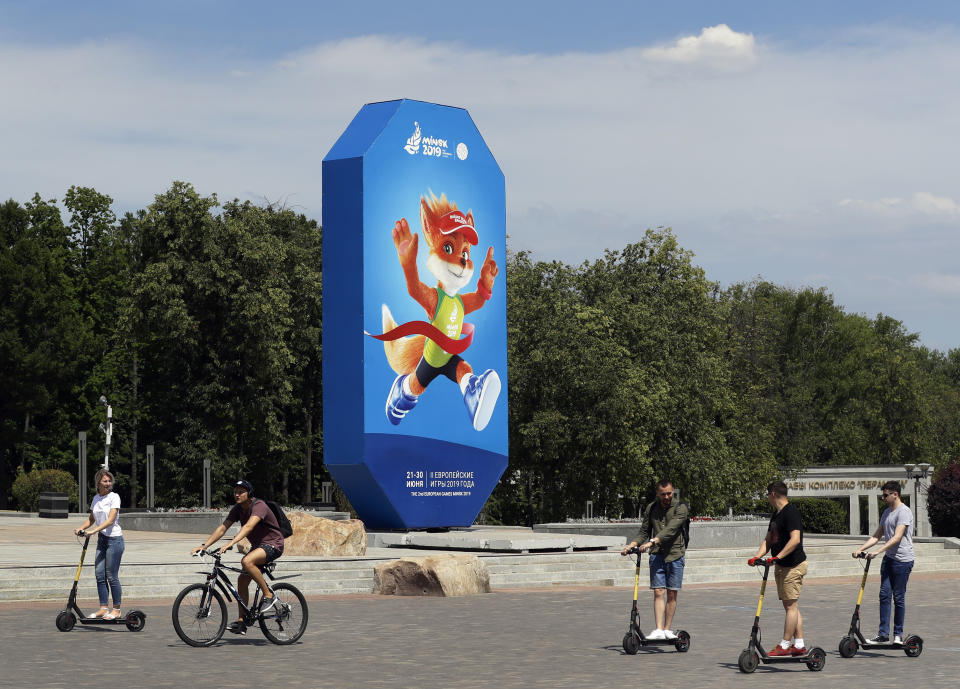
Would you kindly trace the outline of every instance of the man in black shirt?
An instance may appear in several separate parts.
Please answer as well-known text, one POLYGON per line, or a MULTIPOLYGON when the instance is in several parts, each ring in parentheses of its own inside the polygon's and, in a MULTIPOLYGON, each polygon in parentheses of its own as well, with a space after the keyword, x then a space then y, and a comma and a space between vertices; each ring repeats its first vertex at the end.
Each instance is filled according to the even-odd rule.
POLYGON ((803 547, 803 527, 800 513, 794 505, 788 504, 786 483, 775 480, 767 486, 767 498, 774 510, 767 532, 754 557, 748 563, 753 566, 757 559, 764 556, 768 550, 775 559, 775 578, 779 597, 785 609, 785 618, 783 638, 779 645, 768 653, 772 656, 803 655, 807 653, 803 640, 802 617, 798 605, 803 579, 807 571, 807 562, 803 547))

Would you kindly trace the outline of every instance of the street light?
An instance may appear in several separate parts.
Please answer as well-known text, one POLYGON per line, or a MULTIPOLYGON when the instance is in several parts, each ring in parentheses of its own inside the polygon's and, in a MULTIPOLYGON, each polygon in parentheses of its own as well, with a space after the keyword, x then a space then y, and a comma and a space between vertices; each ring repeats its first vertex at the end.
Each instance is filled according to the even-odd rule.
POLYGON ((99 403, 103 405, 106 409, 106 424, 100 423, 99 430, 105 434, 105 460, 102 468, 109 470, 109 455, 112 433, 112 408, 108 403, 107 398, 102 394, 99 399, 99 403))

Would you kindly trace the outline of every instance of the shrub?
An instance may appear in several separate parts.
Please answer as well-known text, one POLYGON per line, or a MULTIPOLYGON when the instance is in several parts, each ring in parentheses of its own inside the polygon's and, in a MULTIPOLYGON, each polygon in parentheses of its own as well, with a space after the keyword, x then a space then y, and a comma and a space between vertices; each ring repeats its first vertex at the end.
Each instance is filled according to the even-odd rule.
POLYGON ((960 459, 955 461, 936 472, 928 490, 927 501, 929 518, 934 534, 941 537, 960 537, 960 459))
POLYGON ((849 524, 847 508, 836 501, 828 498, 794 498, 789 501, 799 509, 803 521, 804 533, 837 534, 845 534, 849 532, 849 524))
POLYGON ((12 486, 12 491, 20 511, 27 512, 38 512, 39 494, 42 492, 55 492, 66 493, 69 497, 70 510, 77 511, 78 503, 78 489, 76 481, 70 473, 56 469, 35 469, 27 473, 20 471, 12 486))

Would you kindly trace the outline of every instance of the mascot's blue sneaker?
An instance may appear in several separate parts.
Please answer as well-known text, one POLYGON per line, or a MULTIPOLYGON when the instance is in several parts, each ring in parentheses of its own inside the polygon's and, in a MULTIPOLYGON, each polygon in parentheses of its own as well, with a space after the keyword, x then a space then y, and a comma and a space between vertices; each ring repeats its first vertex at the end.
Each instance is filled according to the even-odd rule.
POLYGON ((490 421, 495 405, 501 389, 501 382, 497 373, 493 369, 489 369, 478 376, 469 373, 469 378, 464 391, 464 401, 475 430, 482 431, 490 421))
POLYGON ((385 410, 387 418, 393 425, 397 425, 402 421, 406 414, 416 406, 419 396, 406 394, 403 389, 403 382, 407 375, 400 375, 394 381, 387 398, 385 410))

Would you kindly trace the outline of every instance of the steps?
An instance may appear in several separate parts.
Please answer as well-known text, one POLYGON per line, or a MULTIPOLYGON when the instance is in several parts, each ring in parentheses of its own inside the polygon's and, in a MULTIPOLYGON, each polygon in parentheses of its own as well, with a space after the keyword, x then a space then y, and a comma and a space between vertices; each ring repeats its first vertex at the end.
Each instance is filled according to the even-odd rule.
MULTIPOLYGON (((491 588, 495 589, 558 586, 633 586, 634 568, 631 561, 615 551, 591 551, 514 555, 480 554, 490 573, 491 588)), ((276 573, 280 577, 290 574, 301 575, 289 580, 307 595, 371 593, 373 585, 373 571, 376 564, 395 558, 300 560, 289 558, 280 561, 276 573)), ((173 564, 123 564, 120 572, 125 599, 173 598, 186 585, 204 581, 203 570, 210 571, 200 561, 173 564)), ((0 568, 0 602, 50 600, 66 600, 76 572, 76 565, 62 566, 0 568)), ((688 552, 684 580, 685 584, 758 581, 758 571, 746 566, 746 560, 754 554, 754 548, 729 548, 725 549, 694 549, 688 552)), ((859 541, 818 542, 805 545, 810 564, 808 578, 860 576, 862 564, 849 556, 859 541)), ((939 543, 915 543, 917 559, 913 573, 960 573, 960 549, 946 549, 939 543)), ((82 571, 78 597, 87 604, 95 604, 97 595, 92 566, 89 562, 82 571)), ((645 557, 641 567, 641 586, 647 588, 649 580, 645 557)), ((871 566, 871 579, 879 577, 879 562, 871 566)), ((437 551, 424 551, 423 555, 437 554, 437 551)))

